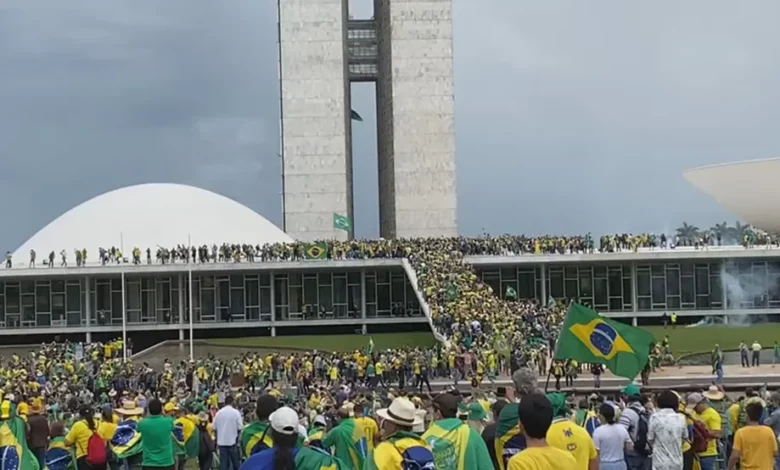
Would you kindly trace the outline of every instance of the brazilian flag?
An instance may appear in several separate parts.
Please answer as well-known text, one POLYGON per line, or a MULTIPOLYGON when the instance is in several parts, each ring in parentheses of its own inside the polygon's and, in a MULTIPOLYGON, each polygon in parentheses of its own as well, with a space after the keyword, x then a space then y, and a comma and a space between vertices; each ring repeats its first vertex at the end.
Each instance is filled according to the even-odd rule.
POLYGON ((326 242, 319 242, 317 243, 307 245, 305 251, 305 255, 307 259, 327 259, 328 249, 326 242))
POLYGON ((647 363, 651 346, 655 341, 653 335, 644 330, 602 317, 596 312, 582 305, 573 303, 570 307, 561 330, 556 349, 555 360, 571 359, 586 363, 601 363, 616 375, 632 379, 639 375, 647 363))
POLYGON ((11 403, 6 401, 2 405, 2 415, 9 417, 4 419, 0 420, 0 467, 4 470, 40 470, 38 462, 28 447, 26 437, 26 423, 22 418, 15 415, 11 410, 11 403))
POLYGON ((118 459, 123 460, 133 457, 141 452, 141 443, 142 437, 141 433, 137 431, 137 422, 133 420, 129 419, 119 424, 110 443, 110 448, 118 459))
POLYGON ((75 460, 71 452, 65 445, 65 437, 55 437, 51 442, 45 455, 45 460, 46 470, 73 470, 75 467, 75 460))

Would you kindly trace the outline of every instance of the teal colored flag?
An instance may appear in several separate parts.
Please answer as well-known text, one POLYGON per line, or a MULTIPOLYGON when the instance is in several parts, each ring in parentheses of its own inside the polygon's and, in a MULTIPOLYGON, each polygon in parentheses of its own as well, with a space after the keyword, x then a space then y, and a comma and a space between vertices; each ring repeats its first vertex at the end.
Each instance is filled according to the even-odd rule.
POLYGON ((651 346, 655 341, 653 335, 644 330, 602 317, 596 312, 582 305, 574 303, 569 307, 557 344, 555 356, 556 360, 571 359, 586 363, 601 363, 616 375, 632 379, 638 376, 647 363, 651 346))
POLYGON ((349 217, 340 215, 341 214, 333 213, 333 229, 341 230, 349 232, 352 228, 352 222, 349 217))

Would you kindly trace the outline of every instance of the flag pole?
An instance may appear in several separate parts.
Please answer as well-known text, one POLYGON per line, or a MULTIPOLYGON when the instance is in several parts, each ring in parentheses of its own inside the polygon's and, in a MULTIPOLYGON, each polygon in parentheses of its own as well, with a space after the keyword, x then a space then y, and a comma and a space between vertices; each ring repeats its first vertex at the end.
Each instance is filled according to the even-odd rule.
POLYGON ((188 307, 189 313, 189 351, 190 361, 194 361, 193 326, 193 314, 192 269, 192 249, 191 234, 188 233, 188 256, 187 254, 188 262, 188 283, 189 303, 188 307))
POLYGON ((127 332, 126 309, 126 284, 124 268, 121 272, 121 284, 122 306, 122 338, 123 346, 122 348, 123 362, 127 362, 127 332))

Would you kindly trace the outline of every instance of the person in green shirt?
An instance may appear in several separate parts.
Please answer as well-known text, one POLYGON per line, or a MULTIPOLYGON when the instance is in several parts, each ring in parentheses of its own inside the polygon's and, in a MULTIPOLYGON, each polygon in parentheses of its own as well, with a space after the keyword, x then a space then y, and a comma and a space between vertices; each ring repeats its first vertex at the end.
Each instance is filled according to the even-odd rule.
POLYGON ((368 450, 367 440, 362 427, 357 425, 354 417, 348 407, 343 407, 337 412, 340 420, 339 424, 329 431, 322 440, 322 447, 325 449, 333 448, 333 455, 346 464, 351 466, 356 469, 362 469, 367 456, 368 450))
POLYGON ((156 398, 149 401, 148 406, 148 415, 138 423, 137 430, 143 436, 142 445, 142 465, 144 470, 174 470, 175 456, 172 435, 174 431, 174 418, 162 415, 163 408, 162 403, 156 398))

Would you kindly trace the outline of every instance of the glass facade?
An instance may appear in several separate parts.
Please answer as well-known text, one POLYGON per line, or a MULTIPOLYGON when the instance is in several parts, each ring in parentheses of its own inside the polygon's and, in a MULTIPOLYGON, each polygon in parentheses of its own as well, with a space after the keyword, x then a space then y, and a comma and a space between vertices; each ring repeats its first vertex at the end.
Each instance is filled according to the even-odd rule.
POLYGON ((637 274, 637 296, 638 310, 643 311, 706 310, 723 308, 723 290, 721 286, 721 280, 720 263, 687 263, 638 264, 636 268, 637 274))
POLYGON ((601 311, 610 312, 631 312, 636 301, 636 311, 653 311, 745 309, 780 308, 780 261, 757 261, 723 262, 719 260, 705 262, 639 263, 635 264, 636 284, 632 282, 631 264, 609 265, 552 265, 530 267, 526 265, 508 268, 486 268, 478 269, 481 279, 499 295, 505 298, 508 287, 514 289, 519 299, 544 301, 541 286, 541 270, 546 269, 545 295, 558 299, 577 299, 601 311))
MULTIPOLYGON (((364 305, 367 318, 422 315, 416 295, 403 270, 366 270, 364 284, 361 271, 335 272, 299 272, 281 273, 194 275, 192 285, 193 319, 195 323, 270 321, 275 312, 276 320, 360 318, 364 305)), ((127 324, 172 324, 189 321, 189 285, 185 276, 126 276, 124 306, 120 277, 90 279, 89 297, 90 325, 121 325, 123 308, 127 311, 127 324)), ((87 326, 87 279, 0 281, 0 328, 65 327, 87 326)))
POLYGON ((545 295, 557 299, 576 299, 601 311, 610 311, 619 312, 632 310, 632 294, 631 269, 629 265, 552 265, 543 267, 522 267, 484 269, 480 271, 482 281, 491 286, 494 291, 504 298, 510 286, 517 293, 518 299, 527 300, 535 299, 541 302, 547 302, 543 298, 541 269, 546 269, 545 295))

